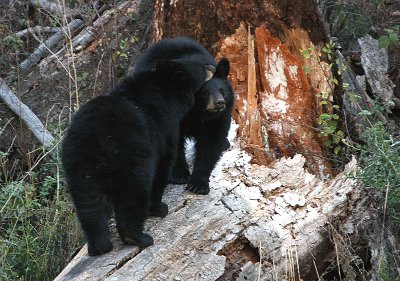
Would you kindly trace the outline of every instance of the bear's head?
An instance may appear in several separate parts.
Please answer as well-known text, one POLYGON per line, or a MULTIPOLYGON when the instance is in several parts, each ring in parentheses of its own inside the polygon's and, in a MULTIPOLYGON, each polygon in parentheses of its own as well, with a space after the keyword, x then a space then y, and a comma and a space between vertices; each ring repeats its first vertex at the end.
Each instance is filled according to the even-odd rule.
POLYGON ((216 71, 214 66, 210 65, 205 65, 195 60, 187 59, 174 59, 172 60, 160 60, 156 62, 155 72, 157 76, 159 81, 163 84, 164 87, 169 89, 175 92, 185 94, 189 94, 197 92, 205 82, 209 80, 213 77, 213 73, 216 71))
POLYGON ((208 115, 216 114, 232 107, 233 99, 233 91, 230 83, 227 77, 229 73, 230 64, 227 58, 222 58, 217 65, 215 72, 212 78, 202 85, 201 89, 196 93, 195 102, 195 106, 197 111, 203 111, 203 114, 208 115))

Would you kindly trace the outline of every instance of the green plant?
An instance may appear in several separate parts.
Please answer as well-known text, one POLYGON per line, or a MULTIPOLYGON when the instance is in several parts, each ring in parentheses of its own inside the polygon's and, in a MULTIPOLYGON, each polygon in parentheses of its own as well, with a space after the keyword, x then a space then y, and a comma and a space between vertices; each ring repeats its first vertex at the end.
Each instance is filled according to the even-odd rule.
POLYGON ((382 48, 387 48, 392 44, 396 44, 399 42, 399 38, 398 34, 400 27, 399 25, 394 25, 396 26, 392 26, 392 28, 384 29, 387 34, 383 35, 379 37, 379 47, 382 48))
POLYGON ((114 58, 120 58, 124 60, 124 61, 128 61, 129 59, 128 55, 129 53, 127 50, 129 46, 129 43, 133 43, 135 42, 135 38, 133 36, 129 41, 128 38, 122 38, 122 34, 120 33, 117 34, 117 39, 119 39, 118 49, 114 54, 114 58))
POLYGON ((65 265, 67 259, 79 244, 82 236, 71 203, 65 190, 58 163, 48 162, 35 172, 26 173, 21 179, 0 185, 0 280, 52 280, 55 276, 65 265))
POLYGON ((384 124, 378 123, 369 128, 361 135, 364 142, 363 146, 358 144, 357 149, 360 153, 359 160, 359 164, 360 168, 357 172, 356 177, 362 181, 366 187, 384 191, 387 199, 385 203, 386 209, 393 220, 400 222, 400 138, 396 138, 390 135, 383 125, 384 124))
MULTIPOLYGON (((324 143, 326 147, 332 149, 335 154, 338 154, 342 148, 341 141, 345 136, 344 132, 340 129, 339 116, 336 112, 340 111, 340 107, 332 101, 332 98, 334 90, 332 86, 329 92, 321 92, 316 95, 323 110, 323 113, 319 114, 316 120, 318 126, 319 136, 325 139, 324 143)), ((325 73, 324 67, 322 65, 322 58, 324 55, 330 63, 328 66, 329 70, 333 70, 335 65, 339 76, 346 66, 340 66, 338 61, 332 62, 333 56, 334 43, 332 41, 325 43, 320 52, 318 52, 313 46, 300 51, 304 59, 309 59, 315 64, 319 66, 320 70, 325 73)), ((331 78, 327 73, 324 78, 329 79, 330 85, 339 85, 339 81, 334 77, 331 78)), ((311 74, 313 68, 309 65, 307 65, 302 68, 306 74, 311 74)))

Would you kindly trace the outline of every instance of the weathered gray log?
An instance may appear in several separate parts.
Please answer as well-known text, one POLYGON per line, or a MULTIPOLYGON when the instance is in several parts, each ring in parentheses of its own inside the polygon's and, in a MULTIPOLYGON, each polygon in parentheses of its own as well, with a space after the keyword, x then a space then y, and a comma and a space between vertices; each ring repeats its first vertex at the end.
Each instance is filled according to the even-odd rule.
MULTIPOLYGON (((372 103, 371 99, 368 95, 366 91, 365 83, 362 85, 360 78, 357 78, 345 59, 339 50, 336 50, 335 54, 338 60, 341 67, 345 65, 345 69, 342 72, 341 76, 343 83, 345 83, 349 86, 345 89, 345 93, 343 96, 343 105, 345 110, 347 114, 352 120, 354 124, 355 129, 355 133, 359 136, 364 132, 364 130, 372 125, 371 121, 369 120, 369 116, 362 114, 362 111, 370 107, 372 103)), ((378 120, 385 124, 388 122, 381 112, 376 112, 376 116, 378 120)))
POLYGON ((369 35, 367 35, 357 40, 357 41, 361 49, 361 63, 365 73, 366 78, 371 88, 372 93, 380 100, 388 106, 393 107, 395 104, 393 100, 394 96, 393 93, 394 83, 390 79, 387 74, 389 63, 387 50, 384 48, 379 48, 379 41, 373 38, 369 35))
MULTIPOLYGON (((206 196, 195 195, 184 190, 183 186, 169 186, 163 199, 170 207, 169 215, 165 219, 150 218, 146 225, 146 231, 154 237, 155 245, 140 251, 137 247, 124 246, 114 231, 114 251, 99 257, 89 257, 85 246, 55 280, 107 280, 112 281, 133 280, 298 280, 299 276, 306 280, 313 280, 316 276, 314 267, 321 270, 323 264, 332 251, 328 233, 335 220, 341 221, 343 216, 349 219, 353 206, 362 215, 365 208, 358 204, 363 195, 360 186, 346 175, 353 173, 356 168, 356 160, 351 161, 344 172, 327 182, 319 180, 304 169, 305 160, 303 156, 297 155, 293 158, 283 158, 270 167, 249 164, 250 156, 238 148, 234 148, 225 153, 215 169, 211 181, 212 192, 206 196), (248 247, 248 251, 253 252, 253 256, 240 252, 241 246, 248 247), (232 271, 239 277, 233 278, 232 271), (241 262, 234 262, 237 257, 241 262), (287 273, 288 265, 291 273, 287 273)), ((357 228, 356 221, 351 227, 357 228)))
POLYGON ((46 55, 54 51, 54 48, 63 42, 63 39, 83 26, 84 21, 80 19, 74 19, 65 27, 50 37, 44 42, 40 44, 38 48, 27 58, 20 64, 20 69, 24 74, 28 71, 33 67, 46 55))
POLYGON ((29 34, 48 33, 54 33, 59 31, 62 29, 59 27, 39 26, 34 26, 20 31, 15 34, 19 38, 27 36, 29 34))
POLYGON ((35 6, 43 10, 54 17, 56 17, 60 19, 68 18, 72 18, 81 14, 81 12, 77 10, 73 9, 71 9, 59 3, 55 3, 47 0, 30 0, 30 3, 35 6))
POLYGON ((46 128, 36 115, 23 103, 19 99, 0 77, 0 98, 17 116, 21 118, 37 139, 44 147, 49 148, 54 144, 54 138, 50 132, 46 128))

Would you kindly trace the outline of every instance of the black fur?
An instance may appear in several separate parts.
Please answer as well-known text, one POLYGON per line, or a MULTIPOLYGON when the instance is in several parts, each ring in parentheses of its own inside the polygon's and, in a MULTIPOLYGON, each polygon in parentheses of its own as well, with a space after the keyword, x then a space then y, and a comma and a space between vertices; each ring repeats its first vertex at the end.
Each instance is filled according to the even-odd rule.
POLYGON ((187 189, 199 194, 209 194, 209 178, 211 173, 222 153, 225 150, 230 146, 227 136, 230 127, 231 117, 231 112, 233 107, 234 95, 230 82, 227 78, 230 66, 228 60, 224 58, 217 64, 209 52, 201 45, 192 39, 181 37, 173 39, 164 39, 147 49, 137 61, 134 68, 134 72, 152 69, 159 59, 167 59, 186 58, 195 60, 203 63, 212 65, 216 67, 216 71, 212 79, 206 82, 195 95, 195 106, 184 119, 181 124, 181 135, 177 160, 174 167, 170 182, 178 184, 183 184, 187 183, 187 189), (192 175, 190 175, 184 152, 184 138, 193 138, 196 142, 196 157, 193 168, 192 175))
POLYGON ((176 157, 179 138, 179 123, 194 104, 194 94, 204 82, 206 77, 206 70, 204 64, 191 60, 159 61, 154 71, 136 73, 134 77, 127 78, 113 89, 109 95, 95 98, 81 107, 75 115, 68 129, 62 145, 62 162, 69 190, 75 206, 78 217, 88 242, 89 255, 97 255, 109 252, 112 248, 108 226, 108 219, 113 209, 119 234, 124 243, 146 247, 154 243, 150 235, 143 233, 143 224, 149 213, 156 216, 165 217, 168 212, 168 206, 161 201, 164 189, 170 176, 171 168, 176 157))

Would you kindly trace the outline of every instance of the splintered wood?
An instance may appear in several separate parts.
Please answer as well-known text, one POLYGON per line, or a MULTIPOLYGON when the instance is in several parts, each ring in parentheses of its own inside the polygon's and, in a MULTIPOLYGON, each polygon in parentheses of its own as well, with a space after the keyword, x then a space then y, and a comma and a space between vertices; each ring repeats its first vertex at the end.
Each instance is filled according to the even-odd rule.
MULTIPOLYGON (((242 278, 261 275, 261 280, 272 280, 276 274, 284 274, 289 259, 295 268, 300 265, 300 276, 314 276, 315 269, 303 265, 315 263, 318 268, 322 268, 324 257, 333 251, 328 234, 328 221, 339 220, 342 215, 348 213, 350 208, 357 208, 361 193, 358 185, 346 176, 354 172, 356 165, 355 159, 350 163, 344 172, 328 182, 322 182, 304 169, 305 157, 296 154, 293 158, 282 158, 270 167, 261 166, 250 163, 251 157, 237 146, 225 153, 213 173, 211 180, 211 192, 208 196, 195 195, 184 190, 183 186, 169 186, 163 199, 170 207, 169 215, 164 219, 150 218, 146 225, 146 231, 154 237, 155 245, 139 251, 137 247, 124 245, 113 230, 114 251, 98 257, 88 257, 86 246, 78 253, 64 270, 55 280, 181 280, 232 280, 233 276, 239 280, 257 280, 242 278), (241 267, 232 272, 232 261, 240 261, 241 267), (244 251, 248 253, 243 257, 234 256, 244 251), (236 247, 241 251, 230 251, 229 247, 236 247), (262 253, 260 265, 257 253, 262 253), (250 248, 256 249, 252 255, 250 248)), ((283 277, 278 280, 290 280, 283 277)))

